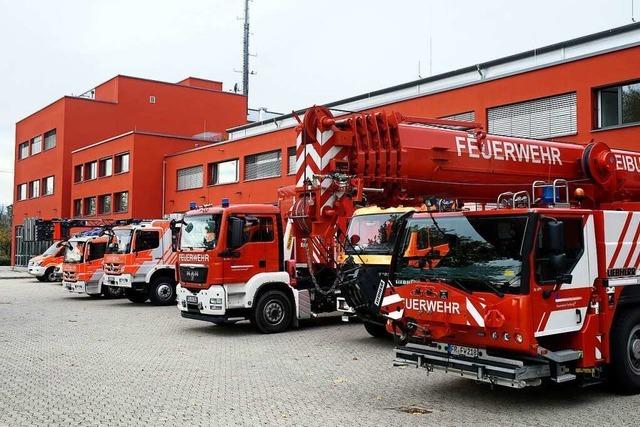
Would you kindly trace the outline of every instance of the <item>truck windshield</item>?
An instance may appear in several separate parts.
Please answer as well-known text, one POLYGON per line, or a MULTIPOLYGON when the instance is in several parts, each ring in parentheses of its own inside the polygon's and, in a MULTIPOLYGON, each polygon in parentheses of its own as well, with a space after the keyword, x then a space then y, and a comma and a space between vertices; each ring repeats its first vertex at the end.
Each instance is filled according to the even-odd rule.
POLYGON ((115 229, 114 232, 114 241, 107 248, 106 253, 116 253, 120 254, 129 253, 131 249, 131 242, 133 230, 129 229, 115 229))
POLYGON ((84 259, 84 253, 86 242, 82 241, 68 241, 66 247, 65 246, 64 262, 71 263, 82 263, 84 259))
POLYGON ((475 217, 455 216, 443 217, 434 216, 427 218, 410 218, 403 234, 397 261, 395 275, 397 285, 419 280, 442 281, 472 292, 480 290, 498 293, 519 293, 523 259, 523 244, 529 218, 525 216, 507 216, 475 217))
POLYGON ((358 236, 358 242, 352 246, 347 243, 345 252, 348 254, 360 253, 381 254, 379 255, 391 254, 394 245, 395 237, 395 222, 402 215, 398 213, 396 214, 373 214, 354 216, 350 221, 347 234, 350 239, 353 236, 358 236))
POLYGON ((42 253, 42 256, 50 256, 56 254, 60 249, 60 247, 58 245, 59 242, 54 242, 52 245, 47 248, 47 250, 42 253))
POLYGON ((184 216, 185 223, 181 229, 180 246, 183 249, 192 249, 196 248, 211 249, 215 248, 218 242, 220 226, 222 214, 208 214, 204 215, 184 216))

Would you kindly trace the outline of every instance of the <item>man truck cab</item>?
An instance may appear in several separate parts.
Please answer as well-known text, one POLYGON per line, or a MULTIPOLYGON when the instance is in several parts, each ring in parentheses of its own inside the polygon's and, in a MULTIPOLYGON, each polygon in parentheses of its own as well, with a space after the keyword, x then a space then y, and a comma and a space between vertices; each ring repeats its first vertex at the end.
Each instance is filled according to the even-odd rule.
POLYGON ((120 297, 124 293, 118 288, 106 286, 102 283, 103 273, 102 263, 105 252, 111 240, 110 236, 106 235, 86 235, 72 238, 60 245, 64 247, 64 257, 62 271, 62 278, 64 290, 74 293, 86 294, 92 297, 98 297, 102 295, 109 297, 120 297))
POLYGON ((150 299, 154 305, 169 305, 175 303, 176 297, 175 265, 176 254, 173 250, 173 238, 170 220, 151 220, 128 226, 113 227, 112 232, 113 241, 107 248, 107 253, 104 258, 104 284, 122 289, 130 300, 135 303, 143 303, 150 299))

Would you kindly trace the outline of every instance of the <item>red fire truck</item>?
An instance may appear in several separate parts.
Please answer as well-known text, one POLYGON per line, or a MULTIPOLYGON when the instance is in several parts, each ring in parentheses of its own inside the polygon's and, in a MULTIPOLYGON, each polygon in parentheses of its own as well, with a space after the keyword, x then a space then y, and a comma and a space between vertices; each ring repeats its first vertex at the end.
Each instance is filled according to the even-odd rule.
POLYGON ((311 148, 317 151, 325 145, 339 147, 325 170, 315 182, 310 182, 303 222, 314 236, 332 232, 339 218, 349 214, 354 200, 367 199, 381 206, 392 206, 418 195, 458 200, 446 212, 414 212, 402 221, 394 249, 389 281, 373 287, 347 280, 349 305, 360 306, 363 301, 389 317, 388 330, 401 336, 401 345, 396 350, 396 363, 437 370, 490 383, 520 388, 541 383, 545 378, 557 382, 576 380, 588 384, 609 378, 622 392, 640 391, 640 184, 640 154, 612 149, 598 141, 583 145, 487 135, 476 125, 410 117, 380 112, 361 114, 336 121, 326 109, 318 108, 306 114, 302 132, 309 136, 311 148), (459 209, 463 201, 480 204, 478 211, 459 209))
POLYGON ((86 294, 92 297, 104 296, 113 298, 122 296, 124 293, 121 288, 108 286, 103 283, 103 258, 107 249, 112 240, 111 235, 105 235, 103 229, 95 229, 71 238, 61 244, 65 249, 62 270, 62 280, 63 288, 69 292, 74 293, 86 294))
POLYGON ((130 226, 114 227, 111 232, 114 240, 108 248, 103 260, 104 275, 103 280, 104 284, 124 290, 128 298, 135 303, 143 303, 150 299, 154 305, 167 305, 174 304, 176 299, 175 264, 176 255, 173 249, 173 238, 170 220, 151 220, 138 222, 130 226))

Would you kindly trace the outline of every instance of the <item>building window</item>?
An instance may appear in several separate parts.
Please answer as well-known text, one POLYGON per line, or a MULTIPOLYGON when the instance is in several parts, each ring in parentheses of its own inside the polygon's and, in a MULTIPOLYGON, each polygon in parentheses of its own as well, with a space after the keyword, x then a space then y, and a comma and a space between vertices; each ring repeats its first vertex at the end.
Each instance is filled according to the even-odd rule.
POLYGON ((576 92, 492 108, 487 109, 488 117, 488 131, 492 134, 519 137, 544 139, 577 133, 576 102, 576 92))
POLYGON ((73 203, 74 203, 74 208, 73 213, 74 211, 74 216, 78 217, 82 215, 82 200, 80 199, 75 199, 73 203))
POLYGON ((56 129, 54 129, 49 131, 44 134, 44 150, 48 150, 54 148, 56 145, 56 129))
POLYGON ((287 151, 288 163, 288 169, 287 174, 291 175, 296 173, 296 147, 288 147, 287 151))
POLYGON ((84 178, 84 168, 82 164, 80 165, 76 165, 74 168, 74 182, 77 183, 82 182, 84 178))
POLYGON ((40 135, 31 139, 31 155, 33 155, 41 152, 42 150, 42 136, 40 135))
POLYGON ((40 196, 40 180, 35 180, 30 182, 29 187, 29 198, 36 198, 40 196))
POLYGON ((202 165, 192 167, 180 169, 177 172, 177 190, 184 190, 189 189, 198 188, 203 186, 203 169, 202 165))
POLYGON ((24 142, 19 145, 19 159, 24 159, 28 157, 29 155, 29 142, 24 142))
POLYGON ((470 112, 466 112, 449 115, 441 117, 443 119, 461 121, 466 121, 475 122, 475 111, 468 111, 470 112))
POLYGON ((215 163, 209 165, 209 179, 208 184, 211 185, 234 183, 239 181, 238 159, 215 163))
POLYGON ((88 197, 84 199, 83 207, 84 205, 84 215, 89 216, 95 215, 96 213, 96 197, 88 197))
POLYGON ((129 153, 124 153, 115 156, 115 173, 121 173, 128 172, 129 170, 130 165, 129 158, 129 153))
POLYGON ((627 124, 640 123, 640 81, 634 83, 609 87, 598 90, 598 128, 603 128, 613 126, 618 126, 627 124))
POLYGON ((118 192, 120 193, 115 193, 114 198, 114 211, 117 212, 126 212, 128 209, 128 192, 118 192))
POLYGON ((245 157, 245 168, 244 179, 249 180, 281 176, 281 150, 269 152, 251 155, 245 157))
POLYGON ((96 178, 97 176, 97 163, 98 162, 94 161, 93 162, 89 162, 85 164, 84 179, 87 180, 91 180, 96 178))
POLYGON ((99 176, 102 177, 108 176, 112 175, 113 165, 113 160, 110 156, 109 158, 101 159, 99 163, 99 176))
POLYGON ((17 200, 25 200, 27 197, 27 184, 25 183, 17 186, 17 200))
POLYGON ((107 195, 103 195, 99 196, 98 201, 98 212, 101 214, 106 214, 111 212, 112 196, 108 194, 107 195))
POLYGON ((43 195, 52 195, 54 192, 54 176, 50 176, 45 178, 42 180, 43 191, 43 195))

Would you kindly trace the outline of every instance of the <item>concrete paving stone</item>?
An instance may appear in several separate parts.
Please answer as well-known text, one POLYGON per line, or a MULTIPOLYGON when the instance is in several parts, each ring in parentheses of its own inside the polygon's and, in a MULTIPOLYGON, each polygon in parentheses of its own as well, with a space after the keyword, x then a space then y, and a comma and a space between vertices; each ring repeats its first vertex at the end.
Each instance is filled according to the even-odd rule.
POLYGON ((177 308, 133 304, 126 300, 93 299, 65 293, 58 285, 38 282, 33 279, 0 280, 0 426, 41 425, 175 425, 179 424, 231 426, 280 425, 284 426, 359 425, 509 425, 538 426, 627 425, 640 423, 640 396, 616 396, 599 387, 584 389, 548 386, 521 390, 495 388, 438 373, 428 375, 424 370, 392 368, 393 342, 371 338, 360 324, 342 324, 338 318, 317 319, 285 334, 260 335, 246 321, 226 328, 180 318, 177 308), (430 410, 428 414, 414 415, 399 411, 398 407, 414 405, 430 410))

